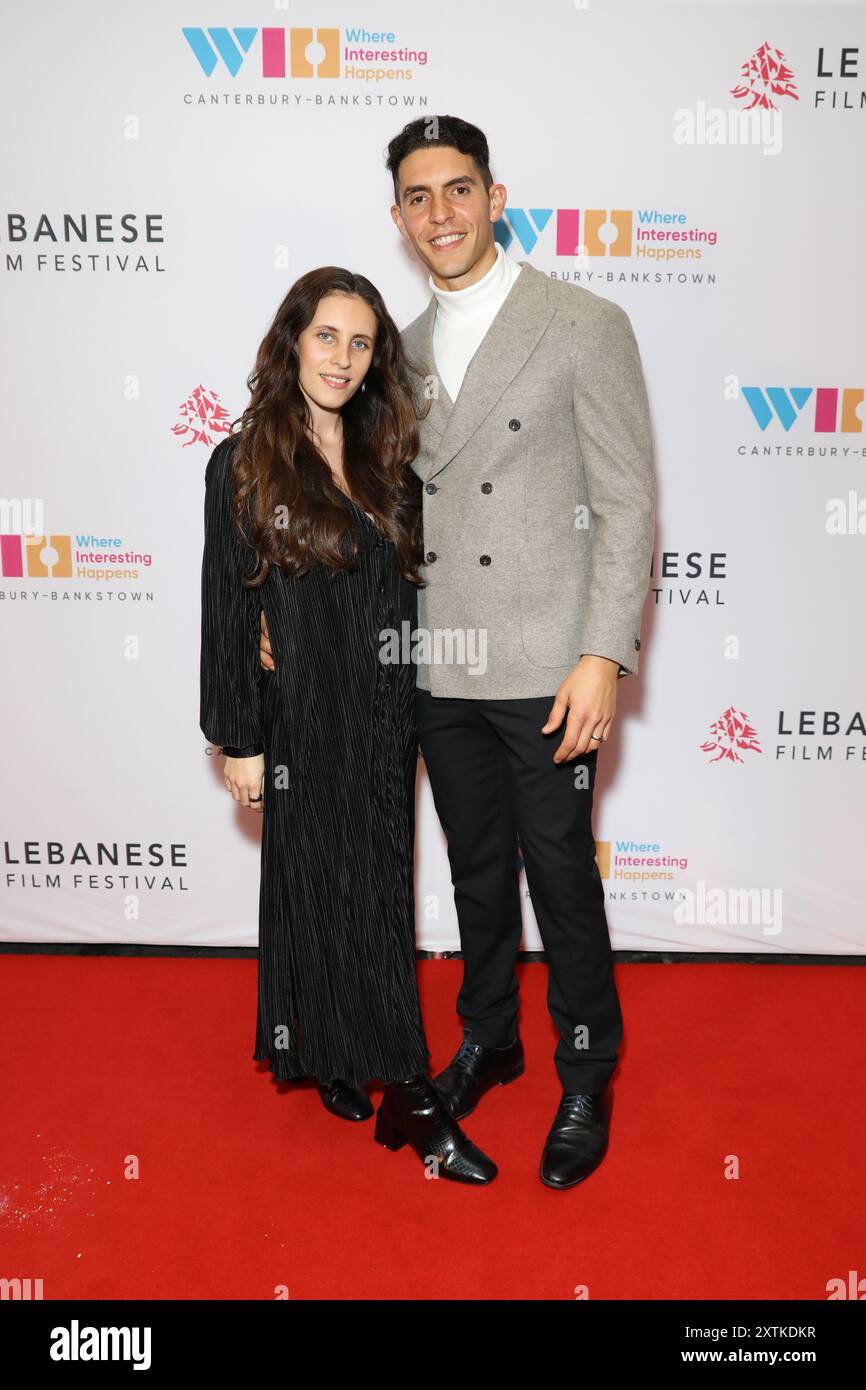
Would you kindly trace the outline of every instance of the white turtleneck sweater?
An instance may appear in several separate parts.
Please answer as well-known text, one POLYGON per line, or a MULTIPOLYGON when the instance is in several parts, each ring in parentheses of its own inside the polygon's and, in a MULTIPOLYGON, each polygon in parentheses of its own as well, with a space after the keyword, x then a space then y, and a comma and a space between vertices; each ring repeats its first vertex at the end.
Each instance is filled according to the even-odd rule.
POLYGON ((428 283, 438 302, 433 331, 433 342, 436 370, 452 402, 456 401, 467 368, 522 268, 505 253, 501 245, 496 242, 496 260, 488 272, 474 284, 459 290, 441 290, 428 275, 428 283))

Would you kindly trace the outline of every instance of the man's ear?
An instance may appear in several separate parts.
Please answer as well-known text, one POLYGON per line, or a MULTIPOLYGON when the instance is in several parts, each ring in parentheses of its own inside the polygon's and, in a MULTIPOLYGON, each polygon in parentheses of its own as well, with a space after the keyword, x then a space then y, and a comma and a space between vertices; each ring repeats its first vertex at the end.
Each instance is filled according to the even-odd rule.
POLYGON ((398 204, 392 204, 390 211, 392 220, 403 238, 408 238, 403 222, 401 213, 398 204))
POLYGON ((491 201, 491 221, 495 223, 500 219, 503 214, 507 201, 507 189, 505 185, 500 183, 496 183, 491 186, 489 193, 491 201))

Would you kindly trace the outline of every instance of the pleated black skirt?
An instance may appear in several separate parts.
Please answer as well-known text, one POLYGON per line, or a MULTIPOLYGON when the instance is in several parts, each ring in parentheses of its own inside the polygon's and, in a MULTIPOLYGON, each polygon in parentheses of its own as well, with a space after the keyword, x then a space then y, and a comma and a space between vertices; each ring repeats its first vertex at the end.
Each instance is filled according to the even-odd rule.
POLYGON ((428 1069, 429 1055, 420 1013, 416 971, 413 880, 414 804, 417 758, 414 706, 415 667, 411 662, 383 663, 381 632, 416 626, 416 593, 396 569, 394 548, 359 506, 348 499, 364 541, 361 565, 355 573, 319 569, 294 579, 273 567, 261 592, 277 671, 264 675, 263 716, 265 775, 259 914, 258 1006, 254 1060, 267 1060, 277 1079, 312 1077, 325 1082, 339 1077, 358 1086, 370 1080, 399 1081, 428 1069))

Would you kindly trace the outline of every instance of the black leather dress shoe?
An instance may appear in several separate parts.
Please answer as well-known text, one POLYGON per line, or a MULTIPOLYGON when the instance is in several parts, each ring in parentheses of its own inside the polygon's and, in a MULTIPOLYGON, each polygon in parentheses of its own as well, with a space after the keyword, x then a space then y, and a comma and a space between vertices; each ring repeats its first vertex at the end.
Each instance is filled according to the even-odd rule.
POLYGON ((388 1085, 378 1112, 374 1136, 377 1142, 392 1150, 398 1150, 408 1142, 426 1165, 432 1158, 436 1160, 435 1172, 438 1176, 467 1184, 482 1185, 491 1182, 498 1172, 497 1165, 472 1143, 449 1113, 440 1095, 429 1076, 419 1074, 406 1082, 388 1085))
POLYGON ((473 1111, 484 1093, 496 1084, 504 1085, 520 1076, 526 1070, 523 1046, 517 1033, 512 1043, 502 1048, 485 1047, 472 1041, 469 1028, 463 1028, 464 1039, 450 1065, 433 1080, 453 1118, 463 1119, 473 1111))
POLYGON ((540 1169, 541 1182, 550 1187, 564 1189, 572 1187, 585 1179, 598 1167, 606 1153, 612 1097, 609 1088, 598 1094, 563 1092, 559 1107, 545 1144, 540 1169))
POLYGON ((355 1121, 367 1120, 374 1114, 374 1108, 364 1090, 353 1086, 339 1079, 335 1079, 329 1083, 318 1083, 318 1089, 323 1103, 328 1110, 342 1118, 355 1121))

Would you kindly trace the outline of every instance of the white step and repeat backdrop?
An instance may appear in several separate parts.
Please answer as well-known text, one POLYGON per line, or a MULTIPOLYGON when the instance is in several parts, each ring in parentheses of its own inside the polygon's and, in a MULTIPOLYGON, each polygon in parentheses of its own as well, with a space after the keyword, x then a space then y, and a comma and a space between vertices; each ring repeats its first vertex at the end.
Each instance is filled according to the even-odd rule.
MULTIPOLYGON (((615 949, 864 953, 864 557, 866 553, 866 451, 863 248, 866 7, 862 5, 553 3, 253 0, 84 4, 7 10, 0 260, 3 292, 2 615, 4 660, 3 940, 256 945, 260 822, 233 804, 198 727, 199 594, 204 465, 230 420, 243 411, 256 348, 289 283, 316 264, 345 264, 374 280, 401 327, 425 307, 428 284, 392 225, 384 147, 415 116, 454 113, 483 127, 509 202, 498 232, 508 254, 620 302, 630 315, 645 364, 657 442, 659 525, 638 677, 620 682, 616 736, 601 751, 595 827, 615 949)), ((443 839, 422 774, 417 848, 418 946, 432 951, 459 945, 443 839)), ((527 896, 524 947, 541 946, 527 896)))

